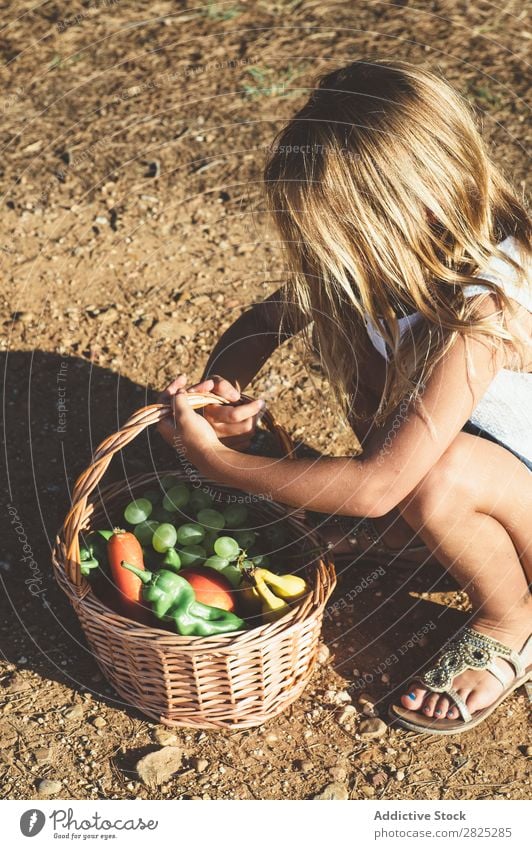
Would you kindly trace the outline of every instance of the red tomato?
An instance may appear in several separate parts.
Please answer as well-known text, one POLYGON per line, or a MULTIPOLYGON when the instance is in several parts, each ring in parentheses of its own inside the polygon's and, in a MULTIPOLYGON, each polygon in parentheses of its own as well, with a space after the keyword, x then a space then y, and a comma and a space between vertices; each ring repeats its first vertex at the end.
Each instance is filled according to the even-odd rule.
POLYGON ((179 575, 187 580, 191 585, 195 592, 197 601, 207 605, 219 608, 227 611, 234 612, 235 608, 235 602, 230 582, 221 574, 209 567, 196 566, 186 568, 179 571, 179 575))

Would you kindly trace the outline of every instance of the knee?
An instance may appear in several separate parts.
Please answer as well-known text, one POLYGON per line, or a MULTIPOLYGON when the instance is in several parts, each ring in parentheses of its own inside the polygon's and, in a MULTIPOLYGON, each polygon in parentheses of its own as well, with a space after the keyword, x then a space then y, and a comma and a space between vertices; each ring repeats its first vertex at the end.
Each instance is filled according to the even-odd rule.
POLYGON ((413 491, 399 504, 399 510, 406 520, 414 520, 416 524, 420 522, 425 525, 439 519, 454 515, 472 503, 475 487, 473 476, 468 473, 468 445, 458 437, 413 491))

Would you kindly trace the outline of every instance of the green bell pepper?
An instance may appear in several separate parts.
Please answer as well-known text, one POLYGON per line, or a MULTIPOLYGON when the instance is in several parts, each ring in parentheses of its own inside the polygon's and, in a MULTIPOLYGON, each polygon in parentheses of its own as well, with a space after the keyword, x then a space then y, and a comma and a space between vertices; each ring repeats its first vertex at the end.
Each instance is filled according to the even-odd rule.
POLYGON ((99 567, 107 567, 107 541, 113 534, 112 530, 91 531, 84 540, 85 544, 80 546, 80 570, 82 575, 86 576, 99 567))
POLYGON ((163 620, 173 620, 178 634, 185 636, 206 636, 240 630, 244 627, 244 621, 233 613, 198 602, 193 588, 183 577, 167 569, 162 569, 155 573, 145 570, 141 570, 123 560, 121 565, 136 575, 143 583, 143 599, 151 603, 153 612, 156 617, 163 620))

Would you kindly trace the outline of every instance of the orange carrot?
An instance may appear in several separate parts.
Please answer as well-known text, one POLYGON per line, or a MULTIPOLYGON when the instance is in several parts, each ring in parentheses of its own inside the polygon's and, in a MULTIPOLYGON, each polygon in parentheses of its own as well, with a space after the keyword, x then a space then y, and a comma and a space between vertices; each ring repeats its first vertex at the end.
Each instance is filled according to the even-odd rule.
POLYGON ((141 544, 133 534, 119 529, 114 529, 114 533, 110 538, 107 545, 107 551, 111 574, 117 589, 126 600, 138 603, 142 603, 142 581, 135 575, 120 565, 124 560, 142 570, 145 569, 141 544))

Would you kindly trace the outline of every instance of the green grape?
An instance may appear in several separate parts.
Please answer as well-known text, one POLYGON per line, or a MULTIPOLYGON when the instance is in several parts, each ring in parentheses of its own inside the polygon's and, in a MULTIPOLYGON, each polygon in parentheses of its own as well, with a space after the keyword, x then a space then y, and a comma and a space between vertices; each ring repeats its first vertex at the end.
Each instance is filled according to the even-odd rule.
POLYGON ((174 513, 164 509, 161 505, 155 507, 152 514, 150 518, 160 523, 166 523, 173 524, 176 518, 174 513))
POLYGON ((162 560, 161 565, 174 571, 178 571, 181 567, 181 559, 177 551, 173 548, 169 548, 166 552, 162 560))
POLYGON ((249 530, 244 530, 234 534, 241 548, 245 550, 250 549, 254 544, 257 538, 257 534, 253 531, 249 530))
POLYGON ((212 531, 206 530, 204 539, 202 543, 206 549, 209 554, 214 554, 214 544, 218 536, 218 531, 212 531))
POLYGON ((161 491, 156 489, 148 490, 142 493, 142 498, 149 500, 152 504, 156 504, 160 500, 161 496, 161 491))
POLYGON ((161 553, 165 552, 170 548, 174 547, 177 540, 177 533, 175 527, 168 523, 159 524, 153 535, 152 541, 152 545, 155 551, 161 553))
POLYGON ((181 546, 195 545, 202 542, 205 537, 205 531, 199 524, 193 523, 186 523, 177 528, 177 539, 181 546))
POLYGON ((127 522, 132 525, 135 525, 147 520, 151 513, 153 508, 152 504, 148 499, 140 498, 129 503, 124 510, 124 517, 127 522))
POLYGON ((222 530, 225 525, 225 518, 219 511, 212 509, 207 508, 200 510, 197 514, 197 519, 200 524, 211 530, 222 530))
POLYGON ((206 552, 203 546, 199 545, 188 545, 178 549, 178 553, 182 566, 185 567, 201 564, 206 560, 206 552))
POLYGON ((151 544, 153 536, 159 524, 156 520, 151 519, 140 523, 134 528, 134 534, 142 545, 143 546, 151 544))
POLYGON ((211 507, 213 500, 210 494, 200 489, 195 489, 192 493, 190 500, 190 505, 193 509, 197 511, 211 507))
POLYGON ((242 572, 234 565, 231 564, 222 570, 221 574, 225 576, 231 584, 233 588, 239 587, 242 581, 242 572))
POLYGON ((214 552, 221 557, 231 560, 236 559, 240 551, 240 548, 237 541, 233 538, 228 536, 222 536, 217 539, 214 544, 214 552))
POLYGON ((214 569, 218 571, 222 571, 229 566, 229 560, 221 557, 217 555, 212 555, 206 559, 204 565, 214 569))
POLYGON ((176 485, 171 487, 166 493, 163 499, 163 507, 169 511, 177 511, 188 503, 190 498, 190 492, 187 486, 184 482, 181 482, 176 485))
POLYGON ((234 528, 243 527, 248 515, 247 508, 243 505, 233 504, 226 507, 223 513, 227 527, 234 528))

